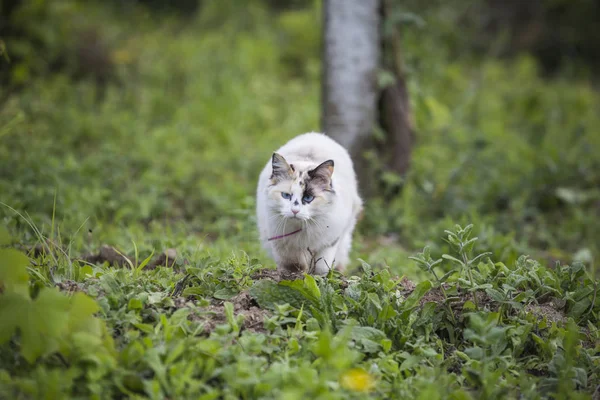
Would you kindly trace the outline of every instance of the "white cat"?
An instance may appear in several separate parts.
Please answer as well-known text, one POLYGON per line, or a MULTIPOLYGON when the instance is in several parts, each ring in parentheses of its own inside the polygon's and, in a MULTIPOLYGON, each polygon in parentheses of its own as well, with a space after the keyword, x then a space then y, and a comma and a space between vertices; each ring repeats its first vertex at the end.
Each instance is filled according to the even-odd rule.
POLYGON ((306 272, 324 276, 335 265, 341 271, 348 263, 353 231, 359 214, 362 209, 362 202, 357 190, 357 182, 352 161, 347 151, 331 138, 319 133, 306 133, 291 140, 276 152, 260 174, 257 191, 257 219, 261 242, 274 259, 280 271, 293 272, 306 272))

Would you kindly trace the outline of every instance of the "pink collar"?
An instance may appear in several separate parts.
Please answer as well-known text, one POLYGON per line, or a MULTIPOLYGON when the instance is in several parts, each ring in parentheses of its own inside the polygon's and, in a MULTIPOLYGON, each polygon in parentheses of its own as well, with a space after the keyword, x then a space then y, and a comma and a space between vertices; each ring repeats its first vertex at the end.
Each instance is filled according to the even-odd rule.
POLYGON ((295 234, 303 230, 301 228, 297 230, 289 233, 273 237, 269 238, 268 237, 268 241, 276 240, 277 239, 281 239, 295 234))

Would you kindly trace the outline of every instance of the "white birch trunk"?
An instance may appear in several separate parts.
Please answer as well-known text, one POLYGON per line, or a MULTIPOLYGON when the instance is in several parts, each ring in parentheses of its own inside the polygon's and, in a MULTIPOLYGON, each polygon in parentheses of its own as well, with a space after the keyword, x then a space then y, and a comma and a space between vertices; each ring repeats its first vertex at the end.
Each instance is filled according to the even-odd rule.
POLYGON ((377 88, 377 70, 380 60, 380 0, 324 0, 324 45, 322 95, 322 130, 351 152, 355 159, 359 157, 360 149, 372 131, 376 116, 377 88))

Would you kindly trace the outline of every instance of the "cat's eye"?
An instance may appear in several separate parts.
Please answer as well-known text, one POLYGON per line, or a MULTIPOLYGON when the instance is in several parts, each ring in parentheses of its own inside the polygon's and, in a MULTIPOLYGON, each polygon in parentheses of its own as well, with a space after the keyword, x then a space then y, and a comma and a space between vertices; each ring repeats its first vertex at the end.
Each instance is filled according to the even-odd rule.
POLYGON ((282 197, 287 200, 290 200, 291 199, 291 195, 290 193, 282 192, 281 193, 282 197))
POLYGON ((305 203, 309 203, 313 201, 314 200, 314 196, 307 194, 305 194, 302 199, 303 202, 305 203))

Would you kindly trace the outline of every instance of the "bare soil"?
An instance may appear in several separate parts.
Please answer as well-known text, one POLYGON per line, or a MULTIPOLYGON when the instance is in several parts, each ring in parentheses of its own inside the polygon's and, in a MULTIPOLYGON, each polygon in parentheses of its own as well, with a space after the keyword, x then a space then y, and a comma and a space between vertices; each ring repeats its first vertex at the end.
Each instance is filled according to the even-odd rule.
MULTIPOLYGON (((265 317, 271 315, 268 310, 261 309, 252 297, 245 291, 228 301, 234 304, 234 313, 236 316, 242 314, 244 317, 242 329, 259 333, 265 333, 264 322, 265 317)), ((226 318, 223 301, 217 301, 203 309, 198 309, 198 312, 191 315, 190 318, 204 323, 204 331, 208 334, 214 330, 219 325, 226 323, 226 318)))

